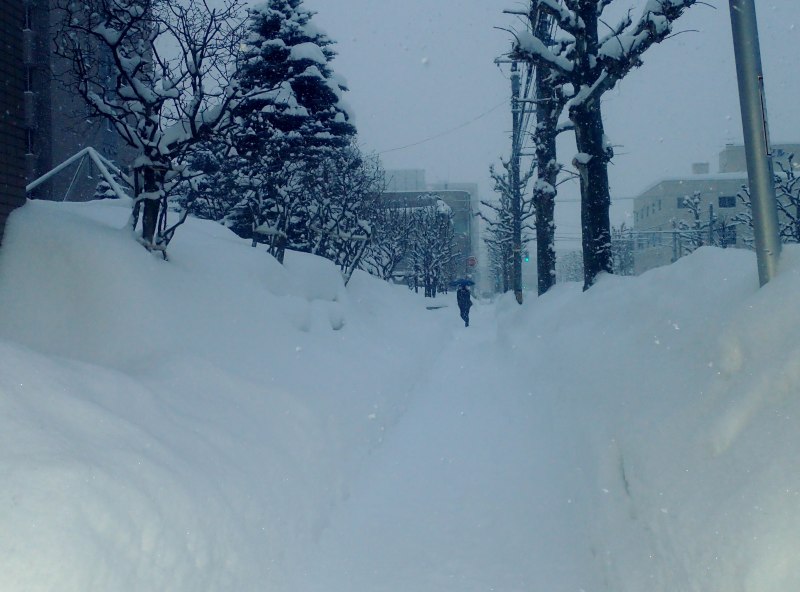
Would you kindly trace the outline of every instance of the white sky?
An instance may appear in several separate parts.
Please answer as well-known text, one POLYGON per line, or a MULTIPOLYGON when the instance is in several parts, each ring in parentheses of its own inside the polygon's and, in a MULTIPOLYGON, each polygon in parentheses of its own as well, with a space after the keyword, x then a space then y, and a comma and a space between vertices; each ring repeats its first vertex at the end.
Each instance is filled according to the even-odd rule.
MULTIPOLYGON (((492 61, 509 46, 509 34, 494 27, 510 27, 514 20, 501 10, 525 4, 514 0, 410 0, 386 3, 373 0, 305 0, 305 5, 318 12, 315 22, 338 42, 334 69, 347 78, 361 142, 367 149, 379 151, 386 168, 425 168, 429 181, 478 181, 485 197, 490 188, 488 166, 508 153, 510 122, 507 76, 492 61), (391 150, 416 143, 463 125, 460 129, 413 147, 391 150)), ((711 0, 716 9, 701 4, 688 11, 674 29, 685 32, 650 50, 643 65, 606 97, 604 108, 607 135, 618 149, 610 171, 613 196, 631 197, 661 177, 688 174, 693 162, 710 161, 712 172, 717 170, 717 155, 725 143, 742 141, 728 2, 711 0)), ((800 83, 797 75, 800 5, 796 0, 762 0, 757 5, 772 138, 776 141, 800 141, 800 118, 796 117, 800 83)), ((578 205, 574 201, 557 208, 559 235, 578 232, 578 205)), ((628 201, 617 200, 612 212, 615 224, 623 220, 628 201)), ((559 158, 569 163, 575 148, 564 140, 559 158)), ((562 187, 561 199, 576 200, 578 187, 562 187)), ((620 5, 641 4, 632 0, 617 0, 620 5)))

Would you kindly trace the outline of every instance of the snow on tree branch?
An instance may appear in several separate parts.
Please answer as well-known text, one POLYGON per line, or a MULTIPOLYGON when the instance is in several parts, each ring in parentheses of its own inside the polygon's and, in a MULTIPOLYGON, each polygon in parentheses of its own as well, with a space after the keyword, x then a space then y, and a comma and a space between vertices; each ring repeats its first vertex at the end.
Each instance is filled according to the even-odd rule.
POLYGON ((516 33, 517 39, 517 44, 515 48, 515 54, 523 59, 555 70, 565 77, 570 77, 574 69, 574 64, 560 52, 558 53, 554 52, 532 33, 528 31, 524 31, 516 33))
POLYGON ((235 64, 240 40, 240 0, 224 0, 213 8, 204 0, 57 0, 54 13, 57 20, 56 51, 70 66, 67 81, 87 103, 92 115, 106 118, 128 145, 139 152, 134 165, 139 174, 132 224, 135 228, 143 206, 141 241, 148 247, 162 251, 173 235, 176 225, 167 226, 166 197, 182 175, 181 161, 190 147, 229 123, 229 112, 238 97, 236 86, 231 83, 231 65, 235 64))

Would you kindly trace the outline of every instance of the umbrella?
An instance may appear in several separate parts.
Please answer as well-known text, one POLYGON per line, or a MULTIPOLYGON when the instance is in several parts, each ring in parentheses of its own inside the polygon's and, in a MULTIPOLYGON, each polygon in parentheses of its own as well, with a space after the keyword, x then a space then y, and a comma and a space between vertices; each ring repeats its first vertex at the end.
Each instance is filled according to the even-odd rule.
POLYGON ((453 281, 449 284, 452 286, 470 286, 474 285, 474 281, 470 279, 458 279, 453 281))

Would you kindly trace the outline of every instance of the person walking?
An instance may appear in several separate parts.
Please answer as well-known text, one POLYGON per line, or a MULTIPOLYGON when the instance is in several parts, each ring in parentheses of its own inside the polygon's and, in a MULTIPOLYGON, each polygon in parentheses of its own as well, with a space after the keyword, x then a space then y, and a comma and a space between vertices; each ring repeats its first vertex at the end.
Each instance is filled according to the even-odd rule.
POLYGON ((469 327, 469 313, 472 303, 469 290, 466 284, 462 284, 457 291, 457 301, 460 311, 460 316, 465 323, 465 327, 469 327))

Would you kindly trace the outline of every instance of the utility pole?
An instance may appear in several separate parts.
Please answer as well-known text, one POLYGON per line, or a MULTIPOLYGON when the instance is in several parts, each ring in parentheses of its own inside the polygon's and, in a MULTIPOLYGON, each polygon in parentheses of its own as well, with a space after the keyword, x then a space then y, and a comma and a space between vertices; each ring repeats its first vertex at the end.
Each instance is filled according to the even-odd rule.
POLYGON ((521 253, 522 249, 521 228, 521 209, 520 164, 522 137, 521 129, 522 121, 522 116, 519 99, 520 85, 520 74, 518 68, 518 63, 515 59, 511 65, 511 100, 512 122, 512 143, 510 172, 512 221, 512 277, 513 289, 517 302, 521 305, 523 300, 522 291, 522 278, 521 253))
POLYGON ((714 235, 714 221, 715 223, 714 214, 714 208, 713 203, 709 203, 709 211, 708 234, 708 242, 709 246, 715 246, 714 235))
POLYGON ((776 275, 781 248, 774 182, 774 176, 768 130, 763 77, 754 0, 729 0, 733 39, 737 73, 751 203, 759 279, 761 287, 776 275))
POLYGON ((677 223, 673 218, 672 225, 673 229, 672 236, 672 263, 676 262, 679 259, 678 241, 677 223))

